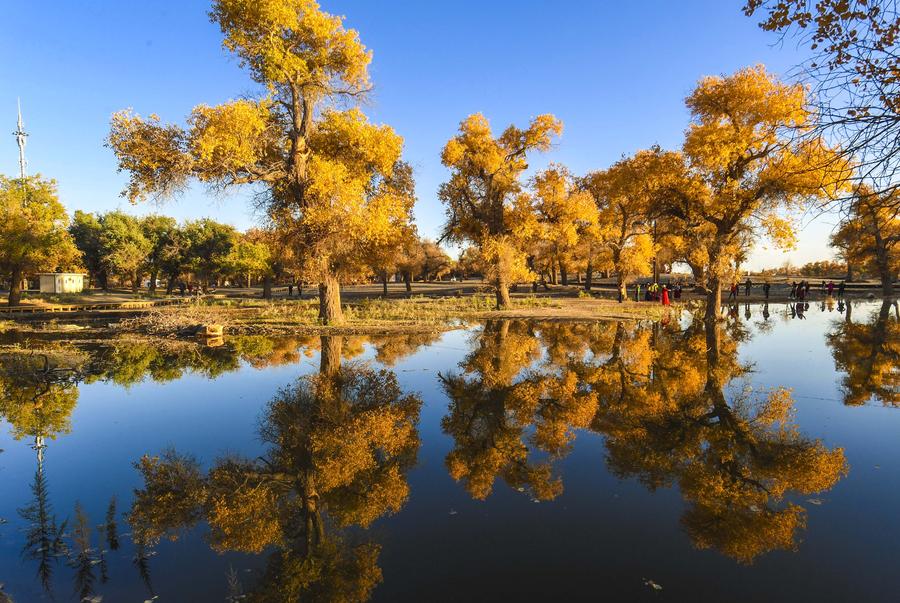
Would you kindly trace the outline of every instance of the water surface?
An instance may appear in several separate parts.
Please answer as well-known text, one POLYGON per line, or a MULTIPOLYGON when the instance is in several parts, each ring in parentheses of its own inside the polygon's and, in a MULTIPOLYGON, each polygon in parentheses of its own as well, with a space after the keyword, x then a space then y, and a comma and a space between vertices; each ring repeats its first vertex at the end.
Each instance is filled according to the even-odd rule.
POLYGON ((870 302, 853 304, 737 306, 715 327, 683 314, 656 324, 492 321, 439 334, 292 338, 235 337, 216 348, 190 342, 115 340, 100 344, 25 342, 31 351, 0 356, 0 520, 0 592, 17 601, 294 601, 622 600, 795 601, 896 600, 900 579, 894 569, 900 535, 900 410, 900 326, 895 305, 870 302))

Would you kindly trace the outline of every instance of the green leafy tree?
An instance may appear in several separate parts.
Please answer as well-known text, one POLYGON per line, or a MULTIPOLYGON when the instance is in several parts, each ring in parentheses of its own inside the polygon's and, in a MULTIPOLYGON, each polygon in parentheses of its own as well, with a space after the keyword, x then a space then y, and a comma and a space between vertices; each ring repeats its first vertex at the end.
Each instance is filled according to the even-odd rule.
POLYGON ((114 274, 125 280, 130 281, 132 291, 137 292, 140 287, 142 273, 145 268, 148 257, 152 250, 152 243, 146 236, 140 218, 118 211, 114 211, 103 215, 99 219, 101 228, 99 240, 102 254, 102 263, 109 274, 114 274))
POLYGON ((77 250, 68 231, 68 216, 57 195, 55 181, 42 178, 38 176, 22 179, 10 179, 0 175, 0 271, 10 282, 8 302, 11 306, 21 303, 21 283, 27 273, 37 271, 55 271, 77 265, 77 250))
POLYGON ((72 223, 69 227, 69 231, 72 236, 74 243, 82 257, 82 262, 89 274, 89 286, 98 285, 104 290, 108 289, 108 275, 103 261, 103 252, 100 241, 100 236, 102 229, 102 225, 95 214, 76 210, 72 223))

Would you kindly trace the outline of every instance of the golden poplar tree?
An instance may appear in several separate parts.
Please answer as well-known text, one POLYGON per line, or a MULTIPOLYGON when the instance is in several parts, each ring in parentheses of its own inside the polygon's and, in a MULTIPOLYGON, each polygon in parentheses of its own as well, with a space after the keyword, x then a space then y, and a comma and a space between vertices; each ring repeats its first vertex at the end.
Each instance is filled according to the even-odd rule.
MULTIPOLYGON (((445 145, 441 155, 442 163, 451 170, 450 180, 441 185, 438 196, 446 206, 447 219, 441 239, 459 243, 470 242, 478 247, 486 269, 485 277, 495 286, 498 309, 510 306, 509 291, 510 284, 530 276, 523 246, 529 235, 521 230, 521 220, 517 218, 516 206, 527 206, 527 196, 523 198, 522 176, 527 167, 527 156, 530 152, 548 150, 554 136, 561 135, 562 123, 550 114, 535 117, 525 130, 510 125, 499 137, 494 137, 487 119, 482 114, 473 114, 461 122, 458 134, 445 145)), ((527 210, 519 215, 529 215, 527 210)))
POLYGON ((176 194, 193 178, 217 190, 252 184, 264 193, 262 201, 270 219, 291 241, 306 278, 319 281, 320 319, 326 323, 342 322, 339 281, 352 279, 367 271, 366 250, 392 239, 395 224, 410 220, 408 200, 399 197, 391 179, 401 157, 402 140, 389 126, 371 124, 359 108, 333 109, 336 102, 354 102, 370 89, 368 70, 372 54, 362 45, 356 31, 344 28, 342 18, 322 12, 315 0, 215 0, 210 15, 223 31, 225 49, 236 54, 262 92, 258 97, 227 102, 217 106, 198 105, 191 113, 186 127, 162 124, 156 116, 145 119, 126 110, 113 115, 109 143, 118 158, 119 169, 128 173, 129 182, 124 194, 132 200, 176 194))
POLYGON ((746 250, 757 233, 764 233, 778 246, 791 246, 794 241, 794 229, 787 213, 822 198, 834 198, 845 186, 850 174, 849 164, 821 138, 796 134, 813 127, 814 116, 808 107, 807 90, 802 86, 782 83, 761 66, 743 69, 730 76, 716 76, 703 78, 686 102, 693 118, 683 145, 684 171, 659 188, 661 193, 656 202, 664 206, 664 212, 683 221, 685 229, 697 229, 708 234, 703 243, 707 257, 707 319, 715 317, 721 304, 721 286, 733 274, 735 259, 746 250))

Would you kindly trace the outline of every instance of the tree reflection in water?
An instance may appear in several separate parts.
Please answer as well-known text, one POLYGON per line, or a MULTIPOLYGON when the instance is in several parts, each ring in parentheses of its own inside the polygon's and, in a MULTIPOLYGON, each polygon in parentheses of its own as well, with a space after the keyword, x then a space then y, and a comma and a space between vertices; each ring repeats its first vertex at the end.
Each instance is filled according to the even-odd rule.
POLYGON ((844 403, 850 405, 862 405, 873 399, 889 406, 900 406, 900 337, 900 309, 896 303, 885 300, 877 311, 866 322, 853 322, 849 302, 847 306, 846 319, 835 323, 825 339, 831 348, 837 370, 845 373, 842 383, 844 394, 844 403))
POLYGON ((581 385, 577 374, 565 363, 557 366, 552 355, 547 365, 524 372, 540 357, 541 345, 532 324, 521 321, 499 320, 487 322, 475 338, 474 349, 461 364, 462 373, 439 376, 450 401, 448 411, 442 422, 442 429, 454 439, 454 447, 446 459, 447 470, 455 480, 463 482, 468 492, 476 499, 484 499, 489 496, 498 477, 515 489, 528 492, 535 500, 550 500, 562 493, 562 480, 553 473, 552 461, 566 452, 577 427, 588 427, 597 407, 596 396, 581 385), (536 459, 528 444, 549 459, 536 459))
POLYGON ((322 337, 320 373, 303 377, 277 394, 267 408, 259 433, 269 450, 257 459, 231 458, 220 460, 205 474, 195 459, 171 451, 159 456, 142 458, 137 466, 144 478, 144 487, 136 492, 129 519, 137 541, 151 545, 165 537, 176 539, 179 533, 203 520, 209 525, 209 542, 214 550, 257 553, 273 549, 265 574, 251 590, 247 600, 365 600, 382 576, 377 564, 379 546, 369 542, 355 544, 341 535, 342 529, 352 526, 368 527, 376 518, 399 511, 410 494, 405 473, 414 465, 419 446, 417 425, 421 400, 400 390, 393 372, 375 371, 360 365, 340 366, 342 337, 322 337))

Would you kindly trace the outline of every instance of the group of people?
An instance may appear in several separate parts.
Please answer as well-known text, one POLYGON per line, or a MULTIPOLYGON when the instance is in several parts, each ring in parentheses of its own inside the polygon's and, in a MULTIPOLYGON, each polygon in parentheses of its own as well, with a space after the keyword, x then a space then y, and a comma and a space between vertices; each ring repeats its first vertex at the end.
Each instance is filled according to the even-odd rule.
MULTIPOLYGON (((789 298, 803 301, 809 297, 811 286, 808 280, 803 280, 798 283, 797 281, 792 282, 789 298)), ((821 292, 829 297, 833 297, 837 288, 837 298, 843 298, 845 291, 845 281, 841 281, 836 286, 834 281, 828 281, 822 280, 820 288, 821 292)), ((728 300, 736 300, 739 295, 741 285, 735 280, 731 285, 729 293, 728 300)), ((752 280, 748 277, 743 284, 745 296, 750 296, 753 285, 752 280)), ((765 299, 769 299, 771 289, 771 285, 768 281, 762 284, 763 292, 765 299)))
MULTIPOLYGON (((794 281, 791 288, 790 299, 795 299, 803 301, 809 297, 811 286, 808 280, 804 280, 799 282, 794 281)), ((822 280, 820 287, 820 291, 829 297, 833 297, 835 292, 835 288, 837 288, 837 297, 841 300, 844 296, 846 284, 842 279, 836 287, 834 281, 828 281, 822 280)))
MULTIPOLYGON (((681 284, 677 283, 671 287, 664 284, 654 283, 650 283, 645 289, 643 296, 643 301, 657 301, 666 306, 670 305, 672 299, 678 300, 681 299, 683 289, 681 284)), ((635 283, 635 301, 640 302, 642 298, 641 291, 641 283, 635 283)))

